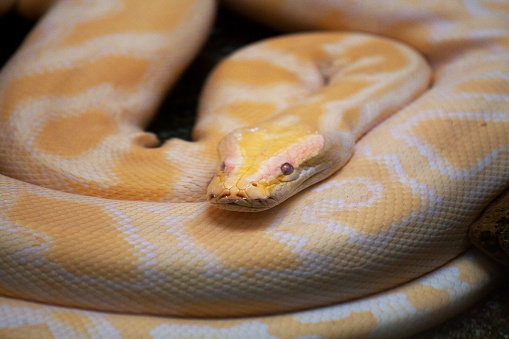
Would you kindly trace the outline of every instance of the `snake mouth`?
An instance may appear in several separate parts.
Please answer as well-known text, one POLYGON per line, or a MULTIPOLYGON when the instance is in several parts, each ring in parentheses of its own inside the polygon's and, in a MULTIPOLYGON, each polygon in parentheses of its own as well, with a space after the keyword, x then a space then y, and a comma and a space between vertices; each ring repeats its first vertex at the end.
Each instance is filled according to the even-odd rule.
POLYGON ((215 207, 222 209, 235 211, 250 212, 256 212, 261 211, 272 208, 278 204, 278 201, 273 197, 267 197, 254 199, 246 198, 240 198, 238 197, 234 198, 227 196, 217 196, 213 194, 208 194, 207 197, 208 201, 215 207))

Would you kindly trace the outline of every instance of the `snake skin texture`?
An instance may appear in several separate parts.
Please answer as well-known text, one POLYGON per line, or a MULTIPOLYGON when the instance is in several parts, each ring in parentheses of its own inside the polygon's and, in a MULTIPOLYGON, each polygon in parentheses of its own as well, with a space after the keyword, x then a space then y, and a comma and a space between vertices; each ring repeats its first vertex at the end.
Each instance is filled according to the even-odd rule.
MULTIPOLYGON (((417 333, 468 307, 499 282, 504 269, 470 245, 469 229, 497 196, 508 197, 509 178, 509 3, 502 1, 389 1, 377 5, 370 1, 224 1, 237 11, 284 30, 335 30, 341 33, 300 34, 264 41, 234 53, 211 74, 203 91, 192 143, 174 138, 160 145, 154 135, 143 131, 163 97, 204 42, 217 4, 210 0, 140 1, 114 0, 110 1, 60 1, 51 7, 0 74, 0 337, 70 338, 75 337, 228 337, 232 338, 357 337, 402 337, 417 333), (315 104, 314 123, 356 136, 355 153, 342 169, 270 210, 252 214, 216 209, 207 202, 206 187, 220 166, 217 144, 234 128, 250 126, 274 114, 288 111, 288 119, 276 121, 283 127, 298 115, 291 108, 315 104), (342 92, 328 92, 329 85, 342 84, 342 92), (397 74, 405 74, 404 80, 388 83, 397 74)), ((17 4, 31 16, 44 10, 25 2, 17 4)))

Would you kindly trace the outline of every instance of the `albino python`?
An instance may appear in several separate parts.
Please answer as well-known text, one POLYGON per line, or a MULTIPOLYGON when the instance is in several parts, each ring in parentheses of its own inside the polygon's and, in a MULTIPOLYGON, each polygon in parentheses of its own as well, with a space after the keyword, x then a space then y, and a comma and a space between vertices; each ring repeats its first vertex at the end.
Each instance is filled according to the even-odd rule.
MULTIPOLYGON (((499 221, 507 214, 509 178, 509 1, 389 1, 251 0, 224 1, 237 10, 285 30, 333 29, 339 32, 300 34, 264 41, 236 52, 215 69, 204 88, 192 142, 172 139, 160 145, 155 135, 142 131, 164 95, 206 38, 215 7, 213 0, 103 1, 60 1, 52 6, 0 75, 0 337, 157 337, 221 337, 244 338, 333 337, 398 337, 411 335, 436 324, 468 307, 499 282, 503 268, 471 245, 471 239, 496 259, 507 263, 507 232, 499 221)), ((37 12, 36 3, 6 1, 0 11, 19 5, 20 10, 37 12)))

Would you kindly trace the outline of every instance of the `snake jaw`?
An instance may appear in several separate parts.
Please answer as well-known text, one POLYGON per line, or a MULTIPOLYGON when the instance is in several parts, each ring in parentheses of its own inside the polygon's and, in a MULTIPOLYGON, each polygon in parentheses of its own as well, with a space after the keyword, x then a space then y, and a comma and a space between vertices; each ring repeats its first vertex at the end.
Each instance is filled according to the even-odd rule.
POLYGON ((240 189, 235 186, 223 189, 219 192, 213 189, 209 189, 207 196, 208 201, 214 206, 222 209, 238 211, 245 211, 252 212, 265 210, 275 206, 279 203, 274 196, 266 195, 260 191, 254 182, 245 189, 240 189))

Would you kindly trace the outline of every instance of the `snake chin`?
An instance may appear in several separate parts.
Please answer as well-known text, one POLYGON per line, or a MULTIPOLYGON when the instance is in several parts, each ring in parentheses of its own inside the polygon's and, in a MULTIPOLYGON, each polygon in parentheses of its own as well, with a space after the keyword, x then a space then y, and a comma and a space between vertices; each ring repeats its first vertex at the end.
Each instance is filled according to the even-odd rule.
POLYGON ((273 197, 267 197, 254 199, 242 198, 235 197, 233 198, 227 196, 223 197, 214 196, 212 193, 207 196, 208 201, 215 207, 222 209, 233 211, 246 212, 256 212, 266 210, 271 208, 275 206, 280 203, 273 197))

